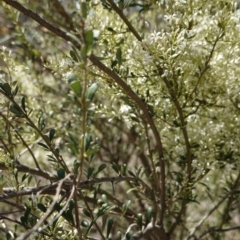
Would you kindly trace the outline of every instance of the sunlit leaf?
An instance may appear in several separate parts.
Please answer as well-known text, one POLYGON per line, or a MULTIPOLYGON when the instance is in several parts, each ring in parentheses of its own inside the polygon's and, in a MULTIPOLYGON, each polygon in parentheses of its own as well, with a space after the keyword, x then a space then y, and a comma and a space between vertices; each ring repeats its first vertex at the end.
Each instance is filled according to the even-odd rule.
POLYGON ((98 88, 98 84, 96 83, 94 83, 87 89, 86 94, 86 98, 90 100, 91 101, 92 101, 95 94, 98 88))

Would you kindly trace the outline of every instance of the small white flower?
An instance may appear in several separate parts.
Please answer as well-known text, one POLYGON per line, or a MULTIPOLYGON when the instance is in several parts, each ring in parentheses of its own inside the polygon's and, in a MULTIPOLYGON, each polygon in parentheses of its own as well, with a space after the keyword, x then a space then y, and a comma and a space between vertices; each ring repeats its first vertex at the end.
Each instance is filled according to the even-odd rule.
POLYGON ((130 111, 131 107, 127 105, 122 105, 120 108, 119 112, 122 113, 128 113, 130 111))

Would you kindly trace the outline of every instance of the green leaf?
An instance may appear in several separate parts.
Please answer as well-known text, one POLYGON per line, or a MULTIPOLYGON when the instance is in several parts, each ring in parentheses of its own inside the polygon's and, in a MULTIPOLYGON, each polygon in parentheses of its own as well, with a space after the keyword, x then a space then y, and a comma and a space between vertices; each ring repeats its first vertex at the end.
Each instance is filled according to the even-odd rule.
POLYGON ((70 55, 75 62, 79 62, 78 58, 76 54, 73 50, 70 50, 70 53, 69 51, 70 55))
POLYGON ((15 167, 13 173, 16 180, 17 180, 18 176, 18 169, 16 168, 15 167))
POLYGON ((131 235, 128 231, 126 235, 126 240, 131 240, 131 235))
POLYGON ((97 218, 98 218, 103 215, 108 211, 113 208, 115 208, 109 205, 105 205, 107 206, 104 206, 98 211, 96 215, 95 220, 96 222, 97 218))
POLYGON ((47 210, 47 209, 42 203, 38 203, 37 205, 38 209, 42 211, 42 212, 46 212, 47 210))
POLYGON ((102 194, 101 198, 103 199, 101 200, 105 203, 108 203, 108 199, 106 194, 102 194))
POLYGON ((91 218, 91 214, 89 212, 85 207, 83 210, 84 215, 90 218, 91 218))
POLYGON ((11 87, 8 83, 4 83, 0 85, 0 86, 5 93, 9 96, 11 96, 11 87))
POLYGON ((22 177, 22 182, 28 178, 29 176, 29 174, 28 173, 24 173, 24 175, 22 177))
POLYGON ((76 159, 74 162, 74 174, 76 174, 77 175, 79 167, 80 167, 80 162, 76 159))
POLYGON ((142 215, 143 214, 139 213, 137 215, 137 224, 140 230, 142 229, 143 222, 142 219, 142 215))
POLYGON ((121 167, 121 175, 123 176, 127 175, 126 174, 127 165, 126 164, 122 164, 121 167))
POLYGON ((85 1, 81 1, 81 4, 80 2, 82 17, 85 18, 87 17, 88 10, 87 12, 87 3, 85 1))
POLYGON ((75 81, 71 83, 71 87, 75 94, 79 97, 81 97, 82 89, 80 82, 81 81, 75 81))
POLYGON ((93 30, 88 30, 85 34, 86 51, 86 55, 89 56, 91 55, 93 46, 94 38, 93 34, 93 30))
POLYGON ((136 175, 130 170, 128 170, 128 172, 131 176, 136 177, 136 175))
POLYGON ((190 148, 196 148, 200 147, 200 144, 196 143, 198 142, 193 142, 190 146, 190 148))
POLYGON ((86 153, 89 148, 90 144, 92 140, 91 134, 87 133, 86 132, 84 139, 84 150, 86 153))
POLYGON ((117 33, 116 32, 113 28, 109 27, 107 27, 107 30, 113 33, 117 33))
POLYGON ((81 45, 81 42, 77 36, 71 33, 67 32, 67 35, 74 40, 74 41, 80 45, 81 45))
POLYGON ((25 113, 26 113, 25 99, 25 97, 22 97, 21 104, 21 106, 25 113))
POLYGON ((12 92, 11 95, 14 97, 17 95, 19 87, 18 88, 18 84, 12 92))
POLYGON ((69 205, 69 210, 72 211, 74 209, 75 205, 75 201, 74 200, 70 200, 69 205))
POLYGON ((24 217, 27 219, 28 218, 31 211, 31 208, 27 206, 24 213, 24 217))
POLYGON ((91 101, 92 101, 96 92, 98 88, 98 84, 96 83, 94 83, 87 89, 86 94, 86 98, 91 101))
POLYGON ((49 137, 50 143, 53 139, 56 131, 55 129, 51 129, 49 133, 49 137))
POLYGON ((23 116, 23 112, 21 108, 17 105, 13 103, 14 104, 11 104, 9 109, 12 113, 16 114, 17 117, 22 117, 23 116))
POLYGON ((86 61, 87 53, 87 46, 85 45, 83 45, 81 49, 81 57, 83 61, 86 61))
POLYGON ((150 222, 153 214, 153 209, 150 205, 147 210, 146 217, 145 216, 146 220, 146 225, 150 222))
POLYGON ((106 168, 107 165, 105 164, 101 164, 98 168, 98 169, 94 175, 95 176, 99 173, 106 168))
POLYGON ((67 81, 69 84, 77 80, 78 78, 79 77, 75 74, 71 72, 72 73, 67 74, 67 81))
POLYGON ((116 163, 112 163, 111 166, 114 171, 118 174, 120 173, 120 171, 119 167, 116 163))
POLYGON ((173 120, 173 125, 176 127, 180 127, 181 126, 177 120, 173 120))
POLYGON ((25 226, 27 225, 27 219, 23 216, 21 216, 20 219, 21 223, 25 226))
POLYGON ((115 60, 113 61, 112 61, 111 66, 112 70, 118 63, 118 62, 119 61, 115 60))
POLYGON ((57 174, 59 178, 59 179, 63 179, 65 177, 65 173, 64 169, 61 168, 57 170, 57 174))
POLYGON ((87 171, 87 178, 89 179, 92 175, 94 171, 94 167, 89 167, 87 171))
POLYGON ((58 203, 57 202, 54 206, 54 210, 59 212, 59 210, 60 212, 62 208, 60 204, 58 203))
POLYGON ((119 65, 123 64, 122 63, 122 53, 121 48, 118 48, 116 54, 116 58, 118 62, 119 65))
POLYGON ((6 239, 9 240, 13 239, 13 232, 9 231, 7 231, 6 234, 6 239))
POLYGON ((38 128, 42 131, 45 127, 46 126, 45 122, 42 118, 42 115, 41 115, 38 120, 38 128))
POLYGON ((40 143, 36 143, 39 145, 48 150, 49 150, 49 148, 46 144, 39 142, 40 143))
POLYGON ((106 237, 108 238, 109 236, 114 222, 112 218, 111 217, 108 221, 107 226, 107 233, 106 237))
POLYGON ((74 224, 74 220, 73 216, 72 211, 69 210, 64 212, 63 211, 62 215, 72 226, 74 224))
POLYGON ((122 213, 125 214, 131 203, 131 200, 128 200, 127 203, 123 204, 122 209, 122 213))

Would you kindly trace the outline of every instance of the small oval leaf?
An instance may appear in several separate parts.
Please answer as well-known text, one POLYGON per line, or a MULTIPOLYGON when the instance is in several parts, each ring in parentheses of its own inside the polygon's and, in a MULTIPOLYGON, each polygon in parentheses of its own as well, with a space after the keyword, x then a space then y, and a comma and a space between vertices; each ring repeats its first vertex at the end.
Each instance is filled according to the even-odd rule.
POLYGON ((54 137, 56 130, 55 129, 51 129, 49 133, 49 140, 52 141, 54 137))
POLYGON ((0 84, 2 85, 0 86, 5 93, 9 96, 11 95, 11 86, 7 83, 2 83, 4 84, 0 84))
POLYGON ((47 209, 42 203, 38 203, 37 205, 38 209, 42 211, 42 212, 46 212, 47 210, 47 209))
POLYGON ((80 97, 82 92, 82 88, 80 82, 81 81, 75 81, 71 83, 71 87, 75 94, 80 97))
POLYGON ((84 151, 87 152, 87 150, 88 150, 92 139, 91 134, 87 133, 86 132, 84 139, 84 151))
POLYGON ((85 207, 83 210, 84 215, 90 218, 91 218, 91 214, 89 212, 85 207))
POLYGON ((65 173, 64 169, 61 168, 57 170, 57 174, 59 178, 59 179, 63 179, 65 177, 65 173))
POLYGON ((86 98, 91 101, 92 101, 95 94, 98 88, 98 84, 96 83, 94 83, 87 89, 86 94, 86 98))

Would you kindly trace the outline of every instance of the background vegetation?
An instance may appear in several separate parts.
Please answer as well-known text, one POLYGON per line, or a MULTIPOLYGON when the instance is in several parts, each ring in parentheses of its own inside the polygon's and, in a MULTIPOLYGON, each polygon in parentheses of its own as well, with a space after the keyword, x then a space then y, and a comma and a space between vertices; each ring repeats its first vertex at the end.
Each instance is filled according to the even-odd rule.
POLYGON ((239 189, 240 181, 240 88, 239 71, 240 57, 240 14, 237 1, 225 0, 155 0, 118 0, 68 1, 60 0, 26 1, 0 0, 0 7, 0 143, 0 191, 1 211, 0 239, 128 239, 168 240, 173 239, 239 239, 240 219, 239 189))

